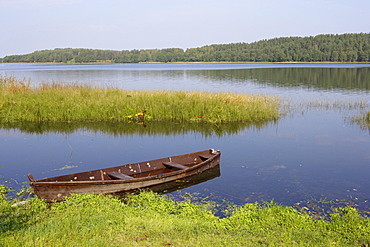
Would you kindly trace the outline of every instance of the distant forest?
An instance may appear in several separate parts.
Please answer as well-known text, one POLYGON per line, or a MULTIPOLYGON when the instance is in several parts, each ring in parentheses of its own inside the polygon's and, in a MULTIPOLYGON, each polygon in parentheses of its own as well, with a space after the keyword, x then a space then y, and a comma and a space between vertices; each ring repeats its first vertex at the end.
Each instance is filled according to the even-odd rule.
POLYGON ((89 63, 96 62, 119 63, 160 62, 162 63, 171 62, 370 62, 370 33, 359 33, 357 34, 339 34, 341 35, 328 34, 306 37, 286 37, 263 40, 251 43, 214 44, 196 48, 191 48, 184 50, 180 48, 157 49, 129 50, 118 51, 110 50, 86 49, 59 48, 52 50, 43 50, 23 55, 11 55, 0 59, 0 62, 7 63, 44 63, 48 62, 57 63, 89 63))

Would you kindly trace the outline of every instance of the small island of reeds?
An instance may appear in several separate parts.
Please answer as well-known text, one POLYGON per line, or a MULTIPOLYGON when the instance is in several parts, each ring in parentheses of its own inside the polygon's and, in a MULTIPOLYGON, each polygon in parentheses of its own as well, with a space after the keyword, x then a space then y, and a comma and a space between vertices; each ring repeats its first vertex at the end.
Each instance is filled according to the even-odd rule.
POLYGON ((120 122, 169 121, 201 122, 208 123, 253 122, 273 120, 278 119, 280 102, 279 98, 260 95, 251 95, 232 93, 219 93, 192 91, 144 91, 126 90, 115 88, 102 88, 76 83, 65 83, 61 82, 43 83, 34 87, 29 80, 0 76, 0 122, 4 123, 17 122, 99 122, 103 121, 120 122))

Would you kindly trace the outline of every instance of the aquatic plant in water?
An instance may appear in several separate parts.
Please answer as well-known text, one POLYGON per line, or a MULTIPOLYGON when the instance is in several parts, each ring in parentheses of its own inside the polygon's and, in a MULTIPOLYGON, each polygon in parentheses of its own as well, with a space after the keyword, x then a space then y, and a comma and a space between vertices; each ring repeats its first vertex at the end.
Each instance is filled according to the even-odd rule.
POLYGON ((231 93, 215 93, 192 91, 188 92, 180 91, 130 91, 111 88, 105 89, 81 85, 76 83, 72 84, 59 83, 43 84, 36 88, 33 88, 22 80, 17 80, 13 78, 1 77, 0 114, 0 122, 97 122, 101 121, 122 122, 174 121, 216 123, 241 122, 253 122, 275 120, 279 119, 279 108, 280 102, 279 98, 256 95, 251 95, 231 93))

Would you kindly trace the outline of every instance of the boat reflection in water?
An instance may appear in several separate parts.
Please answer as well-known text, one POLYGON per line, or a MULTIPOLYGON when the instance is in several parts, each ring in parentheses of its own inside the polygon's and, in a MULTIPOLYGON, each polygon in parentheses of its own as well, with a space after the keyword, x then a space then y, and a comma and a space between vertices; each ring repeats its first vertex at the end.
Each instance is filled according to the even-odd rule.
MULTIPOLYGON (((218 177, 221 176, 220 169, 220 165, 216 165, 216 166, 198 174, 184 178, 176 180, 172 182, 160 185, 150 187, 146 188, 151 191, 155 192, 159 194, 163 194, 170 193, 175 191, 193 186, 210 180, 218 177)), ((139 192, 141 190, 139 190, 135 192, 139 192)), ((123 196, 126 194, 122 194, 123 196)))

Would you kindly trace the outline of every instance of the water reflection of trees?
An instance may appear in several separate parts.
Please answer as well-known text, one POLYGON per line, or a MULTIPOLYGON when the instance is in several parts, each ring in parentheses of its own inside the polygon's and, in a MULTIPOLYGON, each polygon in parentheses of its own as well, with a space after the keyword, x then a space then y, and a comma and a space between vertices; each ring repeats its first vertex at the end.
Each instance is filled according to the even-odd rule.
POLYGON ((370 75, 370 68, 366 67, 361 68, 269 68, 247 69, 221 70, 203 70, 187 72, 187 76, 205 77, 212 80, 221 81, 225 83, 241 83, 247 81, 252 81, 256 83, 279 87, 295 87, 312 88, 326 90, 338 89, 343 90, 370 90, 370 85, 369 81, 370 75))
POLYGON ((180 135, 197 132, 206 137, 209 136, 220 136, 233 134, 237 134, 241 131, 247 129, 252 129, 257 130, 262 128, 267 125, 276 122, 269 120, 256 122, 242 123, 237 122, 233 123, 214 124, 202 123, 172 122, 158 122, 140 123, 104 122, 75 122, 71 123, 61 122, 29 122, 7 123, 1 123, 0 128, 7 130, 15 129, 25 133, 34 134, 62 133, 69 134, 79 131, 91 131, 97 133, 103 133, 116 136, 131 135, 150 135, 148 136, 164 135, 168 136, 175 135, 180 135))

